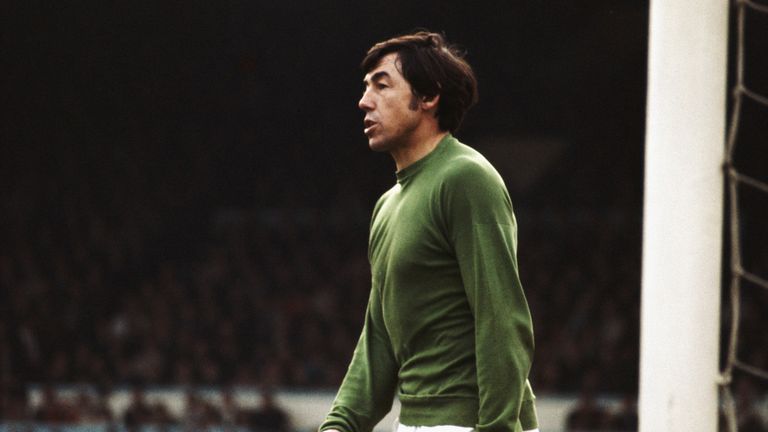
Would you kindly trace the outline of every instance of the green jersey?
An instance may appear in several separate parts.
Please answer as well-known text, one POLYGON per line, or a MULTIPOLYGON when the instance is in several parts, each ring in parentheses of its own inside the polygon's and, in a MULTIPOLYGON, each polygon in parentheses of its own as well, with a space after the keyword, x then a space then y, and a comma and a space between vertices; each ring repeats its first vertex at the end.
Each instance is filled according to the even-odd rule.
POLYGON ((509 195, 501 177, 484 157, 449 134, 426 156, 397 173, 397 184, 384 194, 375 205, 371 224, 369 245, 372 285, 363 329, 348 370, 329 414, 320 430, 335 428, 348 432, 369 431, 390 409, 396 392, 401 402, 400 423, 414 426, 452 425, 474 427, 478 432, 527 430, 536 428, 534 398, 527 378, 531 366, 534 344, 530 313, 519 278, 516 254, 516 224, 509 195))

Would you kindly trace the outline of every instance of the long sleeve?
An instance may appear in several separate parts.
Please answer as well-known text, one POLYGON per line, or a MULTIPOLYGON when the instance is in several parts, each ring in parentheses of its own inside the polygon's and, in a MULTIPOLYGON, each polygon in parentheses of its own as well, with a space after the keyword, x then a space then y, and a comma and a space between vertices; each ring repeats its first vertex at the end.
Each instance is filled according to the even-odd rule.
POLYGON ((373 213, 369 241, 372 287, 364 328, 353 359, 330 414, 321 429, 337 428, 346 432, 369 431, 390 408, 396 387, 401 404, 400 421, 409 426, 449 425, 475 427, 478 432, 513 432, 536 427, 536 417, 532 391, 527 381, 533 354, 533 337, 531 319, 518 275, 516 256, 516 227, 510 200, 502 179, 482 155, 447 135, 433 152, 397 173, 398 182, 379 199, 373 213))
POLYGON ((329 413, 319 430, 336 429, 347 432, 368 432, 391 410, 397 379, 397 367, 382 318, 381 301, 378 288, 374 286, 371 290, 363 329, 347 372, 329 413))
POLYGON ((445 184, 445 216, 475 325, 476 362, 479 397, 478 432, 504 431, 521 431, 521 409, 525 403, 528 409, 532 409, 531 393, 527 380, 532 360, 534 344, 531 317, 518 274, 516 254, 516 223, 507 191, 497 173, 482 164, 460 164, 445 184))

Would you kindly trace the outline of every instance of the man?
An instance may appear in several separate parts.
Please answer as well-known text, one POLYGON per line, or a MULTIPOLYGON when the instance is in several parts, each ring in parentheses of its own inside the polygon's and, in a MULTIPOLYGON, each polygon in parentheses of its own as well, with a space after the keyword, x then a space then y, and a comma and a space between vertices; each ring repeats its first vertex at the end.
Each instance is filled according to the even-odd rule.
POLYGON ((365 91, 358 105, 365 113, 364 128, 371 150, 391 153, 396 165, 397 184, 380 198, 373 211, 369 243, 372 284, 363 330, 346 375, 331 410, 320 430, 349 432, 370 431, 390 409, 396 390, 401 403, 398 431, 525 431, 537 429, 534 398, 527 380, 533 353, 532 321, 518 275, 516 253, 516 224, 507 190, 497 172, 481 154, 459 142, 452 134, 459 126, 467 109, 477 101, 476 81, 471 68, 440 34, 420 32, 380 42, 371 48, 363 61, 365 91))

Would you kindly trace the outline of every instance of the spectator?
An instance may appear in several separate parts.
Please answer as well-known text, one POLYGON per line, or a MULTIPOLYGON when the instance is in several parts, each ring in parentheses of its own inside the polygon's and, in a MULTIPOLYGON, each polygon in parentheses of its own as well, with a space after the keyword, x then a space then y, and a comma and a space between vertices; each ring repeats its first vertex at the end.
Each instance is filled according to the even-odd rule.
POLYGON ((30 414, 27 393, 24 388, 12 380, 9 379, 0 383, 0 424, 7 422, 20 422, 30 420, 30 414))
POLYGON ((621 403, 617 411, 610 416, 609 427, 610 430, 618 432, 633 432, 638 430, 638 423, 637 402, 634 396, 627 395, 622 398, 621 403))
POLYGON ((107 424, 113 421, 112 413, 106 402, 105 398, 98 394, 95 398, 88 389, 84 388, 78 392, 76 404, 78 412, 79 422, 83 424, 107 424))
POLYGON ((42 401, 40 406, 35 414, 35 420, 47 424, 62 424, 73 423, 79 420, 76 408, 72 405, 60 399, 54 388, 47 384, 43 389, 42 396, 42 401))
POLYGON ((220 424, 222 420, 221 415, 211 403, 197 395, 193 390, 187 390, 185 399, 186 403, 185 409, 182 421, 182 426, 184 431, 199 431, 206 430, 213 425, 220 424))
POLYGON ((220 408, 222 426, 224 427, 225 431, 230 432, 236 430, 237 427, 246 424, 246 419, 242 410, 238 404, 232 389, 231 387, 227 387, 222 391, 221 400, 221 410, 220 408))
POLYGON ((290 424, 288 416, 275 402, 272 392, 268 389, 262 390, 262 398, 260 407, 252 413, 248 423, 251 428, 257 432, 288 432, 290 429, 290 424))
POLYGON ((607 414, 605 410, 597 404, 596 400, 590 392, 583 392, 580 396, 576 406, 568 415, 566 421, 566 431, 571 432, 590 432, 600 430, 604 430, 603 428, 606 424, 607 414))
POLYGON ((144 390, 139 387, 133 387, 131 397, 131 402, 129 406, 123 414, 123 422, 128 430, 131 432, 139 431, 144 424, 154 423, 155 419, 154 413, 152 407, 146 402, 144 390))

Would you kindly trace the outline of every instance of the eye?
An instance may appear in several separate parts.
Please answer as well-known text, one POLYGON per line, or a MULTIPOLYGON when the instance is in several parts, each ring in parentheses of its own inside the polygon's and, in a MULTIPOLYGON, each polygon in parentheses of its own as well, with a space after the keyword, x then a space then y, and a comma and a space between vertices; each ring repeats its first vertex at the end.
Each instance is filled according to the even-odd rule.
POLYGON ((380 89, 384 89, 390 87, 386 84, 381 82, 378 82, 376 85, 377 88, 380 89))

